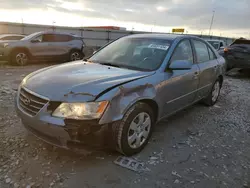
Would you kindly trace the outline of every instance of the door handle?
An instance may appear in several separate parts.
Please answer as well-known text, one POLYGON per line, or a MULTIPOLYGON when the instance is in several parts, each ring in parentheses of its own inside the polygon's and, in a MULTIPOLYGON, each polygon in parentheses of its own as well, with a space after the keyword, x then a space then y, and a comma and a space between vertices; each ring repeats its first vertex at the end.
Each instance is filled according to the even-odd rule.
POLYGON ((193 77, 194 79, 198 79, 199 73, 200 72, 194 72, 194 76, 193 77))

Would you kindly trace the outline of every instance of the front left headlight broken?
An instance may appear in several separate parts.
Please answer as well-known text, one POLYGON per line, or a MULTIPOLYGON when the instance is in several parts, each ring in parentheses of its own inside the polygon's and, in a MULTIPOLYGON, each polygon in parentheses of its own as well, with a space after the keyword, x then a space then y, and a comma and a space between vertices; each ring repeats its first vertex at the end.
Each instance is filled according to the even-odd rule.
POLYGON ((84 120, 97 119, 101 117, 108 105, 108 101, 104 101, 100 102, 95 102, 77 103, 63 103, 54 111, 52 115, 56 117, 60 117, 70 119, 84 120))

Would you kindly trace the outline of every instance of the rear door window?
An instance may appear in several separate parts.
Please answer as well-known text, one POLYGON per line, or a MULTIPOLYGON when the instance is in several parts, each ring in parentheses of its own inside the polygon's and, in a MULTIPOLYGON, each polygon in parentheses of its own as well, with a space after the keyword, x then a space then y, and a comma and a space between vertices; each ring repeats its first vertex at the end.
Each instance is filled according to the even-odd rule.
POLYGON ((62 34, 59 34, 55 35, 55 42, 67 42, 73 40, 73 37, 69 35, 62 34))
POLYGON ((196 54, 197 62, 198 63, 202 63, 206 62, 210 60, 210 58, 207 46, 204 42, 197 40, 193 40, 193 42, 196 54))
POLYGON ((56 38, 54 34, 44 34, 42 37, 42 42, 55 42, 56 41, 55 38, 56 38))

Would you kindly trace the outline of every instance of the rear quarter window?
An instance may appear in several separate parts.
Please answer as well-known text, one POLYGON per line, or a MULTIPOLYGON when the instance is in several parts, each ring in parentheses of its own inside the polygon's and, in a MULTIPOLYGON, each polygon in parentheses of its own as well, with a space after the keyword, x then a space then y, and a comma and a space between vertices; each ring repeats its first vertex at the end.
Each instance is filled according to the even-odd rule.
POLYGON ((217 59, 216 55, 215 54, 212 49, 208 46, 209 56, 211 61, 212 60, 217 59))

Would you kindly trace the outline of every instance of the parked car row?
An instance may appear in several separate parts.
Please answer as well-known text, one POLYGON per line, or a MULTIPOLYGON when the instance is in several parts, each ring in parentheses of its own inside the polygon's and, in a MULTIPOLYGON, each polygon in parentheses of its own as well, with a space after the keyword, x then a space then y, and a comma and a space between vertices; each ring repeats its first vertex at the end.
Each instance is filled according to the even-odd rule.
MULTIPOLYGON (((171 115, 197 102, 201 101, 207 105, 212 106, 217 102, 223 82, 223 78, 225 71, 225 61, 211 45, 198 37, 161 34, 142 34, 123 37, 101 48, 88 59, 44 68, 30 74, 24 78, 18 90, 15 102, 17 112, 25 127, 36 136, 49 143, 63 148, 74 149, 84 146, 99 147, 110 147, 125 155, 132 155, 138 153, 147 145, 156 123, 162 119, 171 115)), ((39 51, 38 46, 35 51, 41 53, 43 37, 33 36, 26 38, 28 45, 41 44, 39 51)), ((47 33, 45 43, 51 39, 47 35, 52 35, 47 33)), ((64 51, 70 53, 71 45, 64 51)), ((70 39, 79 40, 71 35, 70 39)), ((78 51, 80 48, 72 48, 78 51)))
POLYGON ((13 34, 4 34, 0 35, 0 41, 9 40, 20 40, 25 37, 25 35, 13 34))
POLYGON ((32 61, 73 61, 81 59, 84 55, 83 51, 85 44, 82 37, 70 34, 63 33, 57 32, 52 32, 48 31, 46 32, 38 32, 24 37, 20 39, 15 35, 2 37, 5 39, 0 41, 0 60, 4 60, 8 61, 12 64, 17 65, 25 65, 32 61), (12 38, 16 37, 16 40, 12 38))

